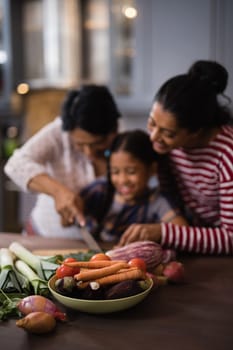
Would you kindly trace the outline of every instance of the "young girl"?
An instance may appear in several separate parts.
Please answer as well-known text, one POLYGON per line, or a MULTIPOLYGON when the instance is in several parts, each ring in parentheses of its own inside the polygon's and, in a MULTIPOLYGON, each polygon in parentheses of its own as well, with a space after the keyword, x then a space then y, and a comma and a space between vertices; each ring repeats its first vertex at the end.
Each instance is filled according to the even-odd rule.
POLYGON ((110 154, 108 160, 108 173, 107 178, 102 178, 96 181, 84 189, 81 193, 85 203, 86 212, 88 225, 91 232, 98 234, 102 240, 117 242, 127 227, 135 223, 154 223, 163 221, 175 223, 179 225, 186 225, 186 221, 182 217, 178 209, 166 198, 160 193, 158 188, 149 186, 151 177, 155 174, 156 166, 156 154, 153 150, 149 137, 144 131, 138 130, 121 133, 116 137, 110 150, 110 154))

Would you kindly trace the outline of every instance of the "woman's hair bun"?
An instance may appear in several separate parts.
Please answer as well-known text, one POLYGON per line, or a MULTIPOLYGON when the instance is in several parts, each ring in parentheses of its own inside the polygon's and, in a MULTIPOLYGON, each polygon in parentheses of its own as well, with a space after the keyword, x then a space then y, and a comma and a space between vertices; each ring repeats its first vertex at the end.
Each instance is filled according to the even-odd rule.
POLYGON ((226 88, 228 81, 228 73, 226 69, 220 64, 214 61, 202 60, 198 60, 192 65, 188 71, 188 75, 198 78, 202 81, 211 86, 214 90, 216 94, 218 94, 223 93, 226 88))

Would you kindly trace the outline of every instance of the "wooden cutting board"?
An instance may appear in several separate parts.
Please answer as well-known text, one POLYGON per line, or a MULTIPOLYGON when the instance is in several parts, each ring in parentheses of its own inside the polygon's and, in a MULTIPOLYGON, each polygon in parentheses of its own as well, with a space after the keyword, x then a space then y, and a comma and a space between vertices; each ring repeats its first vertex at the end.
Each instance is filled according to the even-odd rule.
POLYGON ((71 248, 69 249, 50 249, 44 250, 46 249, 33 250, 33 253, 37 255, 46 256, 61 255, 66 255, 70 253, 86 252, 89 250, 85 249, 77 249, 71 248))

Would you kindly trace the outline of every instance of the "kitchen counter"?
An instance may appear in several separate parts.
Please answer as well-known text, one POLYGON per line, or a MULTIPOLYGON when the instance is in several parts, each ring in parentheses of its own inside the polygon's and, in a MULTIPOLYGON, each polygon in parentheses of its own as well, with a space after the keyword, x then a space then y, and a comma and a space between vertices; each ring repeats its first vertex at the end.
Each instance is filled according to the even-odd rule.
MULTIPOLYGON (((35 335, 29 334, 15 325, 15 319, 0 323, 0 340, 2 349, 17 350, 35 350, 39 349, 60 350, 66 349, 89 350, 124 349, 131 350, 145 350, 149 349, 168 350, 204 350, 208 349, 215 350, 231 350, 233 345, 233 285, 232 270, 233 262, 232 257, 208 257, 179 255, 178 259, 184 263, 186 272, 186 283, 181 285, 169 285, 161 287, 153 292, 137 306, 122 312, 103 315, 93 315, 67 310, 68 322, 64 323, 58 322, 55 332, 45 335, 35 335)), ((80 249, 87 248, 83 242, 75 240, 47 239, 35 237, 27 238, 17 234, 0 233, 0 247, 8 247, 12 241, 18 241, 31 250, 40 249, 80 249)))

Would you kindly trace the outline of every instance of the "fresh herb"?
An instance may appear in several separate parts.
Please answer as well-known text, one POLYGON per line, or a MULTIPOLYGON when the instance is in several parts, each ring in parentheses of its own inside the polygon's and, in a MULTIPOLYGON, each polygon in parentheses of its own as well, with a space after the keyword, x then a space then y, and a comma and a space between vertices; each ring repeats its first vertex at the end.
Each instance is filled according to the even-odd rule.
POLYGON ((79 261, 89 261, 91 257, 95 254, 96 254, 96 251, 90 250, 86 252, 79 251, 81 252, 74 253, 70 253, 63 256, 63 260, 64 259, 68 257, 72 257, 79 261))
POLYGON ((6 292, 5 294, 1 288, 0 290, 0 321, 4 321, 10 318, 16 318, 21 317, 21 313, 18 308, 17 306, 21 299, 26 295, 15 293, 14 295, 14 293, 7 295, 6 292))

